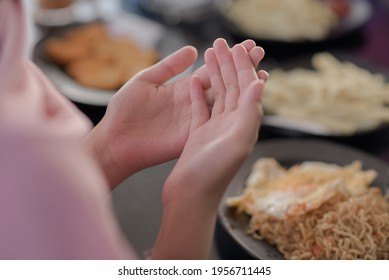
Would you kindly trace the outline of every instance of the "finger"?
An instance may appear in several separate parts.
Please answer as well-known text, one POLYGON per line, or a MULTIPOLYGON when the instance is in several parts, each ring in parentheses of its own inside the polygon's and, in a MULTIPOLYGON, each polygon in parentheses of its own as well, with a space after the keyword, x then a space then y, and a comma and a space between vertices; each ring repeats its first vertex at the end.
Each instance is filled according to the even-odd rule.
POLYGON ((268 72, 267 72, 264 70, 260 70, 257 74, 258 78, 266 82, 269 78, 269 76, 268 72))
POLYGON ((224 83, 224 86, 226 90, 225 101, 225 110, 231 111, 236 108, 239 97, 239 85, 236 71, 234 63, 232 56, 231 51, 227 43, 224 39, 219 39, 215 41, 214 46, 215 53, 217 58, 221 74, 222 79, 224 83))
POLYGON ((236 69, 237 72, 240 91, 241 92, 240 96, 242 96, 250 85, 253 83, 251 82, 258 80, 258 76, 247 52, 243 46, 237 45, 232 48, 232 54, 236 69))
POLYGON ((244 94, 241 95, 241 101, 238 109, 242 110, 242 114, 244 118, 243 123, 249 127, 254 129, 258 128, 263 115, 263 112, 261 103, 264 87, 265 82, 262 80, 257 80, 252 82, 246 90, 244 94))
POLYGON ((201 82, 198 76, 195 75, 191 77, 190 84, 190 93, 192 108, 192 116, 191 129, 193 129, 197 128, 203 124, 208 120, 209 120, 210 115, 207 103, 206 102, 204 94, 204 91, 201 86, 201 82))
POLYGON ((197 50, 193 47, 187 46, 180 49, 174 53, 165 58, 154 65, 139 73, 137 77, 145 81, 157 84, 162 84, 181 73, 194 63, 197 58, 197 50))
MULTIPOLYGON (((253 40, 249 39, 247 40, 246 40, 241 43, 246 49, 249 53, 250 56, 252 60, 252 62, 255 68, 257 67, 260 61, 263 57, 263 56, 258 55, 260 51, 256 50, 252 51, 256 46, 255 42, 253 40)), ((210 87, 210 81, 205 65, 203 65, 203 66, 197 69, 194 73, 195 75, 199 76, 200 79, 204 89, 206 89, 210 87)))
POLYGON ((205 53, 204 58, 205 56, 205 62, 210 80, 210 83, 212 87, 215 99, 214 105, 212 109, 212 116, 220 114, 224 111, 225 95, 226 90, 224 84, 221 74, 218 61, 214 49, 208 49, 205 53))
POLYGON ((260 104, 262 99, 265 82, 266 81, 260 80, 254 80, 248 87, 245 92, 242 96, 241 106, 247 106, 256 105, 260 104))
POLYGON ((264 49, 258 46, 256 46, 249 51, 248 51, 246 47, 246 50, 249 54, 251 60, 254 67, 255 68, 257 68, 259 64, 264 57, 265 56, 265 52, 264 49))
POLYGON ((247 53, 248 52, 253 64, 254 68, 257 68, 260 62, 264 57, 265 53, 264 49, 258 46, 256 46, 256 44, 253 40, 249 39, 241 43, 246 49, 247 53))
POLYGON ((248 52, 250 52, 255 46, 256 48, 256 44, 255 41, 251 39, 246 39, 248 40, 243 41, 241 44, 245 47, 248 52))

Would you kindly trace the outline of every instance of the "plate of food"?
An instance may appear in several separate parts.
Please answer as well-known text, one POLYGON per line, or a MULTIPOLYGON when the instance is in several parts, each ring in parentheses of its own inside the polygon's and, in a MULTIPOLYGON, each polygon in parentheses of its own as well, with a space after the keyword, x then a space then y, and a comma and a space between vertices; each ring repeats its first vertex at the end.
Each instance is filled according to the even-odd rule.
MULTIPOLYGON (((178 32, 168 32, 163 25, 133 14, 125 14, 106 22, 96 22, 77 24, 57 29, 46 36, 35 46, 33 56, 34 61, 64 95, 75 102, 92 105, 106 106, 113 95, 127 80, 143 69, 147 68, 181 47, 187 44, 184 36, 178 32)), ((189 73, 192 69, 188 69, 183 75, 189 73)))
POLYGON ((354 32, 366 24, 371 17, 372 13, 372 7, 368 0, 298 0, 294 1, 278 0, 217 0, 216 9, 221 16, 224 26, 228 30, 234 35, 240 38, 253 38, 262 43, 293 44, 308 44, 321 43, 339 38, 354 32))
POLYGON ((349 54, 339 53, 320 52, 312 55, 301 57, 284 62, 269 69, 270 78, 265 87, 263 99, 263 106, 265 113, 263 120, 263 127, 284 135, 303 136, 314 136, 344 139, 352 137, 367 135, 377 132, 387 131, 389 120, 389 84, 388 73, 349 54))
POLYGON ((244 251, 254 258, 263 260, 280 259, 389 259, 389 204, 387 194, 389 165, 371 155, 355 149, 328 141, 320 140, 295 140, 275 140, 259 143, 232 181, 223 197, 218 214, 219 221, 223 228, 240 247, 244 251))
POLYGON ((175 25, 183 23, 193 24, 201 22, 212 14, 213 8, 212 1, 206 0, 193 0, 189 1, 175 0, 140 0, 138 5, 141 11, 145 13, 146 15, 151 16, 163 21, 165 23, 171 25, 175 25))

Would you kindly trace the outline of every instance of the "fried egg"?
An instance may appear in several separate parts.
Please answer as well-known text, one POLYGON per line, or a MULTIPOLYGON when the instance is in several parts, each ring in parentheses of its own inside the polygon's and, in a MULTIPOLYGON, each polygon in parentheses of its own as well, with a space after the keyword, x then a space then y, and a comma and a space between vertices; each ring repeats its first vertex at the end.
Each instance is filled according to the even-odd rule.
POLYGON ((252 214, 258 211, 263 212, 278 218, 286 218, 300 215, 318 208, 340 191, 347 192, 350 196, 358 195, 366 191, 371 182, 376 178, 377 174, 374 170, 363 171, 361 162, 357 161, 345 166, 314 161, 307 161, 293 166, 288 169, 284 168, 274 158, 261 158, 255 162, 251 172, 246 181, 246 187, 244 192, 241 196, 230 198, 227 202, 231 207, 235 207, 249 214, 252 214))

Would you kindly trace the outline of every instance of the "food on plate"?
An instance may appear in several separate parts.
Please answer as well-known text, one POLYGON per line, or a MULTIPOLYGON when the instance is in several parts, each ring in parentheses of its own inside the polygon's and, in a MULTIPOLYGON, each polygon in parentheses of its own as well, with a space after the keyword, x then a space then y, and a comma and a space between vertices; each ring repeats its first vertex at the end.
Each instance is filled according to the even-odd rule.
POLYGON ((340 16, 327 3, 320 0, 296 0, 292 1, 288 0, 234 0, 228 7, 225 12, 225 17, 247 35, 263 39, 283 41, 287 42, 300 41, 317 41, 326 38, 334 28, 338 25, 340 16))
POLYGON ((346 16, 349 12, 351 7, 350 6, 349 0, 324 0, 326 4, 327 4, 341 17, 346 16))
POLYGON ((119 87, 123 84, 122 75, 123 77, 122 70, 114 64, 113 64, 108 61, 100 60, 95 60, 93 57, 88 59, 77 60, 68 64, 65 69, 68 74, 81 84, 87 86, 102 89, 108 89, 106 90, 114 89, 119 87))
POLYGON ((263 101, 264 110, 267 114, 285 117, 291 120, 314 123, 320 125, 334 135, 350 135, 362 131, 372 130, 389 121, 389 84, 383 75, 373 73, 350 62, 341 62, 329 53, 318 53, 312 57, 313 70, 297 68, 288 71, 278 68, 270 71, 270 78, 266 86, 263 101))
POLYGON ((101 42, 109 40, 109 38, 104 26, 104 25, 97 23, 93 23, 71 29, 66 32, 61 38, 49 38, 45 43, 45 49, 46 53, 55 63, 63 65, 75 60, 80 59, 87 56, 90 49, 93 46, 101 42))
POLYGON ((275 245, 282 254, 288 259, 389 259, 389 203, 380 188, 371 185, 378 174, 373 170, 362 170, 361 162, 355 161, 348 165, 342 166, 322 162, 308 161, 296 164, 289 168, 283 168, 274 158, 261 158, 256 161, 247 180, 243 194, 228 199, 227 204, 241 212, 248 214, 250 218, 248 233, 257 239, 263 239, 275 245))
POLYGON ((39 0, 38 3, 40 7, 48 9, 59 9, 68 7, 73 4, 73 0, 39 0))
POLYGON ((148 50, 140 48, 133 42, 126 38, 122 38, 113 36, 108 32, 103 24, 97 23, 93 23, 69 30, 60 38, 52 38, 47 40, 44 47, 47 55, 53 62, 63 67, 64 71, 79 83, 86 86, 99 89, 114 90, 120 88, 127 80, 140 71, 154 64, 158 59, 158 52, 154 49, 148 50))

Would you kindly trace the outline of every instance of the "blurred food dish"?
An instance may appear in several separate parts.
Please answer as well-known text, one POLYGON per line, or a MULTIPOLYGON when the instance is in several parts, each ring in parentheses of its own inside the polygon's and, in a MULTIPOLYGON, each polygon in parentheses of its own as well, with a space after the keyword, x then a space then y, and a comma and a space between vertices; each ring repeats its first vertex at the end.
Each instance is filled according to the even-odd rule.
POLYGON ((50 59, 55 63, 62 67, 66 73, 82 85, 93 88, 108 90, 117 90, 130 78, 140 71, 154 64, 158 59, 158 53, 156 49, 143 49, 138 47, 136 43, 126 38, 115 37, 110 34, 104 24, 95 23, 93 24, 88 24, 70 29, 63 34, 60 38, 48 38, 44 44, 44 50, 50 59))
POLYGON ((384 195, 387 189, 387 174, 389 166, 372 156, 345 146, 324 141, 300 140, 276 140, 258 144, 251 155, 230 185, 224 197, 224 201, 219 210, 219 218, 224 228, 244 250, 257 259, 389 259, 389 241, 387 237, 389 233, 389 203, 384 195))
POLYGON ((349 13, 350 9, 350 0, 321 0, 326 4, 340 17, 345 16, 349 13))
POLYGON ((366 0, 338 0, 298 0, 294 1, 282 0, 216 0, 216 6, 223 18, 225 27, 231 32, 239 37, 250 38, 266 42, 293 43, 315 43, 334 39, 348 34, 360 28, 370 19, 372 12, 371 4, 366 0))
POLYGON ((42 27, 45 26, 63 26, 71 23, 75 21, 75 17, 73 8, 75 1, 73 0, 40 0, 38 1, 31 1, 33 2, 37 2, 36 9, 34 13, 34 19, 36 24, 42 27))
POLYGON ((259 1, 253 0, 237 0, 232 2, 225 14, 226 18, 233 22, 245 33, 251 36, 280 41, 321 40, 327 36, 338 24, 339 19, 335 11, 328 5, 318 0, 297 0, 293 1, 277 0, 263 0, 259 1))
MULTIPOLYGON (((175 50, 187 44, 183 36, 179 33, 170 33, 160 24, 133 14, 124 14, 108 22, 97 22, 82 24, 77 24, 63 28, 59 28, 41 40, 34 49, 34 60, 37 64, 65 96, 74 101, 85 104, 105 106, 116 91, 131 77, 143 69, 149 67, 175 50)), ((188 69, 185 73, 192 70, 188 69)))
POLYGON ((170 25, 174 25, 182 23, 197 23, 201 22, 205 18, 212 13, 213 9, 212 0, 193 0, 189 1, 175 0, 138 0, 140 9, 147 13, 155 16, 160 19, 165 23, 170 25))
POLYGON ((316 53, 311 59, 311 68, 305 68, 296 65, 291 69, 286 70, 279 67, 269 71, 270 77, 265 89, 263 100, 265 115, 263 122, 264 126, 270 126, 289 129, 308 134, 322 136, 345 137, 374 131, 389 123, 389 84, 385 75, 365 68, 347 60, 342 61, 329 53, 316 53))

